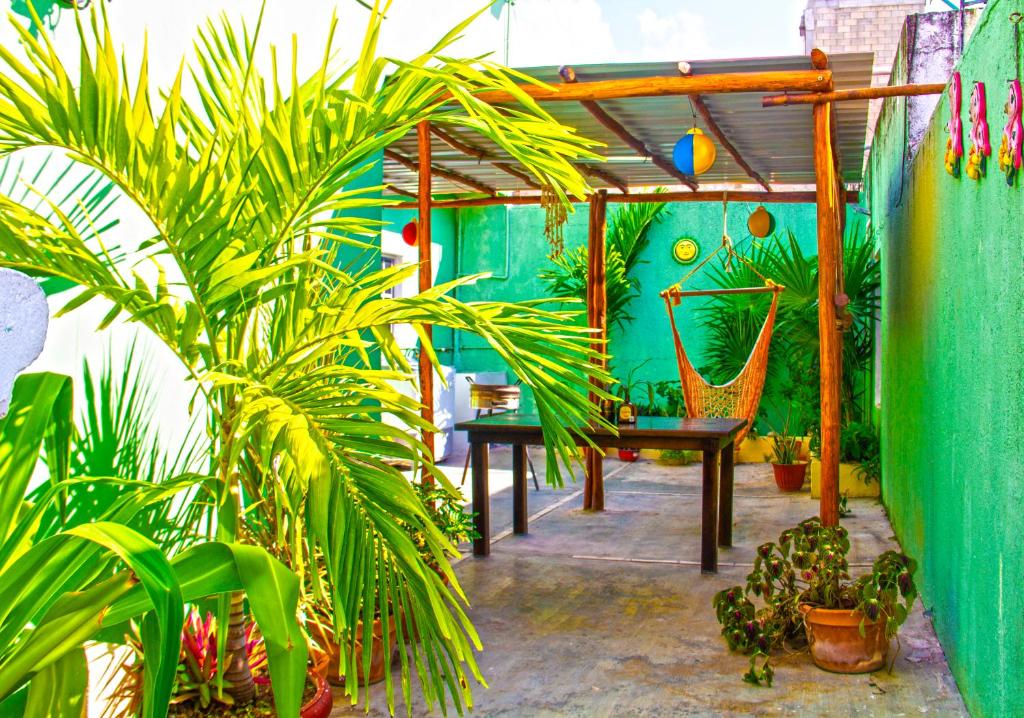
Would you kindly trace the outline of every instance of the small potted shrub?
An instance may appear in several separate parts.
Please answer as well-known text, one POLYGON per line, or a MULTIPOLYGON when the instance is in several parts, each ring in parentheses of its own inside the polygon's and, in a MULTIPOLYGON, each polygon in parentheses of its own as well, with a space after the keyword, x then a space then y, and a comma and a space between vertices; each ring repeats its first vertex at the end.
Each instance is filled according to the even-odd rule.
POLYGON ((808 463, 800 459, 802 441, 800 437, 794 437, 784 433, 771 435, 772 448, 771 453, 765 457, 772 465, 775 481, 779 490, 785 492, 801 491, 805 481, 808 463))
POLYGON ((808 463, 802 459, 803 440, 801 436, 795 436, 790 433, 790 415, 788 415, 781 431, 773 432, 770 438, 771 442, 771 452, 764 458, 772 464, 775 481, 780 491, 787 492, 793 492, 801 490, 805 481, 808 463))
POLYGON ((850 543, 845 527, 824 527, 816 516, 782 532, 777 543, 765 543, 759 547, 745 586, 735 586, 719 592, 712 601, 723 637, 731 650, 750 655, 750 667, 743 677, 749 683, 771 685, 774 678, 771 653, 784 646, 790 650, 808 646, 814 663, 825 670, 844 673, 874 672, 886 664, 889 642, 907 618, 917 594, 913 578, 917 564, 900 552, 886 551, 876 558, 870 572, 852 580, 847 559, 850 543))
MULTIPOLYGON (((209 612, 204 616, 193 606, 186 617, 182 632, 181 648, 168 714, 168 718, 185 718, 241 716, 248 718, 275 718, 277 714, 271 690, 266 648, 257 627, 251 621, 245 626, 245 644, 248 666, 254 678, 256 693, 252 702, 244 706, 235 706, 233 696, 220 688, 228 680, 222 676, 217 661, 217 621, 209 612)), ((113 696, 120 701, 115 710, 117 717, 126 718, 142 715, 145 685, 144 676, 145 657, 137 626, 133 626, 134 635, 125 637, 133 655, 124 666, 121 681, 113 696)), ((302 699, 301 718, 327 718, 332 709, 333 699, 328 683, 318 671, 309 669, 302 699)))

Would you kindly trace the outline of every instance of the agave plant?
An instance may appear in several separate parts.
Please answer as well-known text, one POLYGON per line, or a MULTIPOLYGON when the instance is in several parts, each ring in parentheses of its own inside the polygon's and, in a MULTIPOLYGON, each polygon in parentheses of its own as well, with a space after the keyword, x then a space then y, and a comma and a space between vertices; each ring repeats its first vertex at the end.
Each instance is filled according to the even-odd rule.
MULTIPOLYGON (((332 613, 336 634, 354 646, 358 626, 380 616, 386 628, 400 612, 412 616, 422 639, 402 661, 402 692, 411 701, 410 670, 415 669, 427 703, 450 701, 460 712, 470 699, 469 674, 481 679, 473 654, 481 645, 460 604, 461 591, 445 555, 455 548, 439 531, 393 460, 411 462, 444 487, 453 488, 432 465, 425 444, 381 420, 386 413, 417 430, 433 429, 420 418, 418 404, 393 388, 392 382, 414 382, 414 373, 388 330, 391 324, 410 324, 421 334, 426 357, 437 363, 423 326, 438 325, 481 335, 533 392, 548 443, 549 478, 560 482, 559 464, 579 460, 571 431, 600 417, 585 398, 591 377, 607 382, 608 376, 588 365, 590 332, 576 323, 578 312, 550 309, 543 303, 462 303, 448 294, 467 277, 412 297, 382 299, 382 294, 418 270, 414 265, 358 274, 339 269, 339 246, 366 246, 380 225, 353 211, 387 204, 378 187, 354 188, 385 148, 424 121, 466 127, 494 142, 564 200, 587 190, 572 162, 591 155, 588 142, 550 117, 515 85, 522 78, 488 61, 446 58, 445 50, 470 21, 457 27, 428 53, 407 62, 375 57, 386 4, 373 7, 359 59, 337 70, 330 39, 319 71, 300 80, 293 60, 290 86, 279 85, 279 72, 264 76, 253 59, 259 32, 224 20, 199 32, 196 64, 157 99, 150 90, 146 61, 130 74, 100 13, 79 21, 81 79, 72 80, 56 47, 18 28, 29 63, 0 47, 0 157, 31 147, 54 147, 113 182, 121 194, 147 217, 151 226, 137 244, 114 256, 93 224, 83 232, 55 200, 44 214, 12 198, 0 196, 0 263, 39 276, 70 281, 81 289, 63 309, 66 313, 95 298, 111 307, 103 326, 123 314, 169 346, 191 378, 191 390, 206 413, 217 539, 263 544, 300 578, 305 601, 332 613), (490 89, 513 92, 521 104, 497 109, 475 97, 490 89), (452 582, 448 589, 411 541, 408 527, 419 527, 435 566, 452 582), (196 103, 182 90, 190 76, 196 103)), ((240 670, 226 677, 236 704, 254 693, 241 639, 228 642, 225 664, 240 670)), ((368 671, 370 642, 359 655, 351 650, 343 668, 355 702, 358 696, 357 661, 368 671)), ((388 674, 388 701, 393 710, 393 686, 388 674)))

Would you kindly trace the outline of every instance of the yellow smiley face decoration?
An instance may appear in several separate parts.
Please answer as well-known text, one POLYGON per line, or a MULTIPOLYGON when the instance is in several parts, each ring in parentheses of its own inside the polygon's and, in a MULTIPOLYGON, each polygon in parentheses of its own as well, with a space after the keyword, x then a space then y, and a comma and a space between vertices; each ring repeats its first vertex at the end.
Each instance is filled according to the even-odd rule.
POLYGON ((673 256, 676 261, 681 264, 690 264, 696 259, 699 253, 699 246, 694 239, 686 237, 677 240, 673 247, 673 256))

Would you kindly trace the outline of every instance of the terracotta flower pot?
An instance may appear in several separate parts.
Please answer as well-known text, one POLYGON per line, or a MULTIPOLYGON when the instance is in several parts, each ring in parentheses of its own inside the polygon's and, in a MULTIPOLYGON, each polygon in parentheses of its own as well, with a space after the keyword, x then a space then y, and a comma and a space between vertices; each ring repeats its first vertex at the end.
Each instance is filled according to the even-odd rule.
POLYGON ((312 698, 305 704, 301 708, 300 714, 301 718, 327 718, 332 710, 333 704, 333 696, 327 681, 318 671, 314 670, 309 672, 309 676, 316 686, 316 690, 312 698))
POLYGON ((787 492, 793 492, 801 490, 805 481, 808 464, 802 462, 794 464, 772 464, 776 484, 780 491, 787 492))
POLYGON ((799 608, 803 616, 811 657, 815 664, 822 669, 839 673, 865 673, 881 669, 886 663, 889 642, 885 636, 883 622, 866 622, 864 636, 859 632, 863 614, 853 610, 819 608, 803 604, 799 608))
POLYGON ((634 462, 640 457, 640 450, 633 448, 618 448, 618 457, 620 461, 630 462, 634 462))
MULTIPOLYGON (((345 685, 345 680, 340 671, 340 662, 341 648, 337 642, 330 627, 317 623, 309 623, 307 629, 322 651, 315 661, 318 671, 332 685, 345 685)), ((364 686, 380 682, 384 679, 386 662, 395 658, 398 648, 395 641, 394 626, 390 626, 390 656, 386 654, 383 636, 383 627, 380 619, 375 619, 373 623, 371 650, 371 660, 369 674, 361 677, 360 684, 364 686)), ((357 669, 362 675, 363 669, 362 657, 363 645, 363 625, 361 621, 357 626, 354 647, 356 653, 357 669)))

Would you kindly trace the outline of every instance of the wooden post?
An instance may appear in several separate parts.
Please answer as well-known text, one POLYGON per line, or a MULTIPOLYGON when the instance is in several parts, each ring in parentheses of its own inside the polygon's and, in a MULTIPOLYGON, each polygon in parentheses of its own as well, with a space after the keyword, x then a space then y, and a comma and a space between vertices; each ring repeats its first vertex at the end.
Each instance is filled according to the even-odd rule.
MULTIPOLYGON (((431 136, 429 122, 425 120, 418 123, 417 130, 419 159, 418 166, 418 213, 417 234, 419 267, 418 286, 420 292, 426 292, 432 285, 431 236, 432 183, 431 178, 431 136)), ((421 344, 418 361, 419 377, 422 407, 421 414, 425 421, 432 423, 434 419, 433 404, 433 369, 425 349, 421 344)), ((429 458, 433 458, 434 451, 433 434, 428 431, 424 431, 421 438, 427 447, 429 458)), ((432 338, 432 326, 424 325, 424 331, 428 339, 432 338)), ((428 480, 428 475, 424 474, 424 480, 428 480)))
POLYGON ((838 523, 839 489, 838 485, 840 413, 842 370, 842 335, 837 322, 835 299, 837 292, 837 280, 841 265, 841 240, 835 166, 832 154, 831 104, 813 104, 814 150, 817 196, 817 223, 819 278, 819 305, 821 428, 821 482, 820 517, 825 525, 832 526, 838 523))
MULTIPOLYGON (((587 296, 588 326, 600 330, 595 334, 592 349, 604 353, 606 349, 604 342, 607 338, 606 281, 606 259, 605 244, 607 191, 602 189, 591 195, 589 209, 587 296)), ((603 464, 603 451, 589 448, 585 450, 586 473, 584 491, 584 510, 604 511, 603 464)), ((589 395, 591 403, 599 403, 599 397, 592 390, 589 395)), ((606 363, 603 359, 594 359, 591 363, 604 367, 606 363)), ((598 385, 594 379, 591 384, 598 385)))

